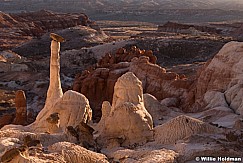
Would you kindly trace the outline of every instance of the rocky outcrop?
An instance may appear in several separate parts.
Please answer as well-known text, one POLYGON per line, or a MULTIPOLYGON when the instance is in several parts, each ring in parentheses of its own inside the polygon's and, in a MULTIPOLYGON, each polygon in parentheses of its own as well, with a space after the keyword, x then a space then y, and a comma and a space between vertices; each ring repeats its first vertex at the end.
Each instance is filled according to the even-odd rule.
POLYGON ((142 84, 134 74, 129 72, 119 78, 115 85, 112 105, 110 106, 107 102, 103 106, 102 110, 104 110, 104 117, 102 117, 102 120, 96 129, 98 131, 99 135, 97 139, 98 143, 105 147, 109 148, 119 146, 133 146, 137 144, 144 144, 149 141, 153 141, 153 134, 152 132, 153 124, 151 115, 148 113, 144 106, 142 84), (118 125, 112 125, 116 123, 118 125))
MULTIPOLYGON (((199 74, 198 80, 194 83, 195 87, 192 88, 189 94, 187 104, 192 103, 190 104, 196 103, 191 107, 187 108, 193 108, 185 111, 198 111, 204 109, 206 104, 202 103, 205 93, 209 91, 214 91, 221 92, 222 96, 221 99, 226 100, 227 104, 224 104, 234 110, 238 114, 242 114, 242 104, 241 106, 242 101, 241 97, 242 79, 243 81, 242 72, 242 53, 243 49, 242 48, 243 44, 239 42, 230 42, 225 45, 213 59, 206 64, 199 74)), ((215 102, 219 101, 215 98, 215 102)))
MULTIPOLYGON (((208 90, 203 95, 202 101, 207 111, 186 115, 177 107, 188 97, 186 77, 171 73, 167 73, 163 68, 149 62, 149 57, 145 56, 135 57, 129 62, 122 62, 110 65, 106 68, 100 67, 84 72, 83 76, 92 74, 94 78, 111 72, 119 79, 115 82, 114 91, 111 103, 107 101, 103 102, 102 107, 102 116, 99 123, 89 123, 92 117, 92 111, 89 105, 88 99, 83 95, 74 91, 66 91, 63 95, 60 78, 60 72, 59 52, 60 44, 55 35, 51 47, 50 72, 50 83, 45 106, 39 114, 36 120, 33 124, 27 126, 17 125, 7 125, 0 129, 0 151, 1 161, 20 162, 20 163, 29 162, 75 162, 108 162, 105 155, 90 151, 90 150, 105 153, 111 162, 184 162, 194 160, 196 156, 202 155, 217 156, 218 153, 223 156, 229 154, 233 156, 242 157, 242 119, 230 109, 228 101, 232 104, 231 107, 239 108, 241 104, 240 98, 241 94, 241 77, 236 84, 232 85, 224 92, 219 92, 219 90, 208 90), (156 92, 161 92, 161 97, 168 97, 160 103, 155 96, 148 94, 143 94, 144 89, 148 90, 153 87, 158 88, 156 92), (133 72, 126 72, 131 71, 136 72, 139 78, 135 76, 133 72), (155 84, 150 87, 150 83, 154 80, 155 84), (143 76, 139 76, 138 68, 140 72, 143 76), (120 78, 116 74, 122 74, 120 78), (183 83, 177 85, 177 81, 183 83), (154 124, 151 115, 154 116, 154 124), (162 149, 167 147, 171 150, 162 149), (169 86, 173 86, 170 91, 169 86), (143 79, 143 83, 139 79, 143 79)), ((23 106, 21 102, 16 102, 20 107, 23 106)))
MULTIPOLYGON (((74 91, 68 91, 63 94, 60 79, 60 63, 59 59, 60 41, 55 37, 61 37, 56 34, 52 41, 51 48, 50 71, 50 82, 45 105, 37 117, 34 123, 27 126, 17 125, 7 125, 2 128, 0 132, 0 146, 1 150, 0 155, 4 155, 4 160, 15 162, 32 162, 38 160, 38 162, 42 162, 46 161, 53 162, 98 162, 96 161, 107 162, 105 155, 95 153, 74 144, 68 143, 64 143, 64 141, 74 142, 87 148, 89 145, 93 146, 95 145, 92 134, 93 129, 86 124, 92 117, 92 111, 89 106, 89 103, 86 97, 79 93, 74 91), (23 155, 19 149, 23 145, 26 145, 28 155, 23 155), (42 148, 43 146, 47 149, 47 147, 50 153, 44 156, 42 148), (80 153, 84 153, 85 157, 81 156, 80 153), (6 137, 9 141, 5 141, 6 137)), ((16 107, 22 107, 27 104, 23 102, 23 92, 19 91, 16 95, 21 95, 21 99, 19 96, 16 100, 16 107)))
POLYGON ((119 48, 115 54, 107 54, 100 59, 98 63, 98 67, 109 67, 113 65, 114 64, 121 62, 131 62, 131 60, 135 57, 145 56, 149 57, 149 62, 155 64, 156 64, 157 58, 153 53, 151 50, 142 50, 136 47, 137 46, 132 46, 130 50, 128 50, 124 48, 119 48))
POLYGON ((82 74, 76 76, 76 78, 74 82, 73 90, 80 92, 86 96, 89 99, 90 105, 93 111, 93 114, 94 120, 99 120, 101 116, 101 111, 100 109, 103 101, 107 101, 111 102, 112 100, 113 93, 115 84, 117 80, 120 76, 128 71, 128 69, 129 63, 121 63, 114 65, 114 69, 103 68, 99 68, 93 71, 83 71, 82 74))
POLYGON ((39 10, 41 11, 23 13, 17 14, 11 14, 11 17, 18 22, 18 21, 24 23, 28 24, 32 23, 35 28, 36 26, 36 29, 32 29, 24 28, 21 29, 24 34, 29 35, 39 36, 47 31, 49 31, 59 29, 63 29, 76 26, 79 25, 87 26, 89 22, 89 19, 87 15, 82 13, 80 14, 64 14, 56 13, 51 11, 43 10, 39 10))
POLYGON ((78 26, 78 25, 83 26, 88 26, 93 29, 100 33, 99 27, 92 21, 90 21, 87 15, 83 13, 72 13, 74 14, 66 13, 68 14, 61 13, 57 13, 45 10, 40 10, 40 11, 21 13, 5 14, 7 13, 0 12, 0 21, 1 19, 0 28, 0 50, 8 50, 16 47, 30 40, 34 37, 39 37, 43 35, 47 32, 52 31, 78 26))
POLYGON ((51 162, 65 163, 66 162, 82 163, 89 162, 103 162, 108 163, 107 159, 105 155, 88 150, 78 145, 68 142, 66 136, 57 135, 53 135, 45 133, 41 133, 37 134, 28 132, 24 132, 24 128, 20 128, 16 129, 1 130, 0 133, 1 137, 0 144, 1 153, 0 154, 2 162, 6 161, 23 163, 38 162, 38 163, 51 162), (24 139, 28 136, 33 137, 38 139, 41 145, 37 146, 28 146, 24 145, 24 139), (45 147, 45 151, 42 150, 42 145, 45 147), (19 150, 24 148, 26 150, 19 150))
POLYGON ((4 51, 0 52, 0 57, 2 60, 0 61, 11 63, 20 63, 26 60, 27 59, 17 54, 10 50, 6 50, 8 51, 4 51))
POLYGON ((139 58, 133 58, 133 59, 129 68, 129 71, 132 72, 142 81, 143 85, 144 92, 148 93, 154 96, 159 100, 170 97, 179 97, 179 99, 184 100, 187 95, 187 89, 189 88, 191 81, 187 80, 184 75, 180 76, 178 74, 174 73, 168 72, 163 68, 155 64, 150 63, 148 57, 143 57, 143 56, 139 58))
POLYGON ((99 120, 101 116, 101 111, 100 109, 103 101, 109 101, 111 104, 113 95, 115 83, 119 77, 128 72, 130 63, 129 62, 135 57, 144 56, 148 56, 150 61, 154 63, 156 62, 156 58, 151 51, 140 50, 135 46, 133 46, 130 51, 123 48, 118 49, 116 53, 112 55, 113 54, 107 54, 100 59, 97 66, 89 68, 89 69, 84 71, 76 76, 73 86, 73 90, 74 90, 83 94, 89 99, 92 110, 93 108, 93 113, 94 120, 99 120))
POLYGON ((27 104, 25 94, 25 92, 21 90, 18 90, 16 93, 15 98, 16 114, 15 118, 13 122, 13 124, 24 125, 28 124, 27 123, 27 104))
POLYGON ((184 75, 179 76, 178 74, 174 73, 167 73, 165 69, 155 64, 156 60, 156 56, 153 56, 152 51, 147 51, 141 50, 133 46, 130 51, 123 48, 119 49, 114 55, 109 54, 105 55, 102 59, 98 61, 98 65, 94 66, 89 69, 84 71, 76 76, 73 86, 73 90, 80 92, 86 96, 89 99, 91 107, 93 110, 93 116, 95 120, 99 120, 101 115, 100 109, 103 101, 109 101, 111 104, 114 90, 115 83, 119 77, 129 71, 133 73, 142 81, 143 91, 150 94, 154 96, 159 100, 169 97, 178 97, 179 101, 184 100, 187 95, 187 90, 191 83, 184 75))
POLYGON ((72 91, 68 91, 63 95, 60 78, 60 59, 59 55, 60 47, 60 42, 54 41, 53 39, 51 46, 50 72, 50 82, 47 94, 47 97, 45 105, 41 112, 38 115, 35 122, 29 126, 35 131, 38 132, 45 132, 54 133, 66 131, 65 130, 67 126, 77 127, 81 121, 86 122, 92 119, 92 111, 89 106, 89 103, 86 97, 76 92, 72 91), (65 117, 69 117, 68 119, 65 117))
MULTIPOLYGON (((239 143, 233 142, 229 142, 223 137, 218 136, 220 135, 213 135, 209 136, 208 134, 206 135, 196 135, 190 136, 182 140, 177 142, 175 146, 175 150, 179 155, 178 159, 177 157, 178 162, 188 162, 189 160, 194 161, 197 157, 198 155, 207 156, 209 155, 214 158, 218 158, 225 161, 229 161, 229 157, 223 157, 230 155, 230 157, 242 158, 242 153, 239 149, 239 143), (225 143, 226 141, 228 145, 223 144, 225 143)), ((201 159, 199 156, 199 161, 200 163, 201 159)))

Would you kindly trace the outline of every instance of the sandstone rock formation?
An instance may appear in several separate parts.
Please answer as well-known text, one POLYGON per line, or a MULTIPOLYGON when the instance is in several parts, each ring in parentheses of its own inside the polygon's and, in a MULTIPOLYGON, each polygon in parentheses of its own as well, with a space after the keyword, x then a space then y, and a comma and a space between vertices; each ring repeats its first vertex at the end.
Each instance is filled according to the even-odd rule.
POLYGON ((151 115, 148 113, 144 106, 142 84, 134 74, 129 72, 119 78, 115 85, 112 106, 110 106, 108 102, 104 103, 102 110, 104 110, 104 117, 102 117, 101 125, 97 129, 99 133, 97 140, 102 146, 108 147, 113 147, 122 145, 123 146, 132 146, 138 144, 144 144, 149 141, 153 141, 153 134, 152 132, 153 124, 151 115))
POLYGON ((13 124, 26 125, 27 123, 27 104, 25 95, 24 91, 20 90, 19 89, 16 93, 15 98, 16 114, 15 118, 13 122, 13 124))
MULTIPOLYGON (((243 51, 242 47, 242 43, 238 42, 231 42, 226 44, 212 60, 207 63, 199 75, 194 88, 192 88, 189 94, 188 99, 188 103, 194 104, 194 107, 188 107, 192 110, 185 109, 188 111, 196 111, 200 110, 205 109, 205 104, 201 102, 204 97, 204 94, 209 91, 216 91, 221 93, 220 102, 225 100, 224 105, 231 108, 238 114, 242 114, 242 101, 241 97, 242 77, 242 52, 243 51)), ((218 98, 214 101, 220 103, 218 98)))
MULTIPOLYGON (((98 124, 88 122, 92 119, 92 111, 89 105, 88 99, 83 95, 77 92, 68 90, 63 95, 60 78, 60 68, 59 55, 60 43, 53 40, 51 46, 50 73, 50 82, 45 105, 34 123, 27 126, 17 125, 7 125, 0 129, 0 155, 4 161, 17 162, 21 163, 28 162, 75 162, 108 162, 107 157, 109 161, 130 162, 181 162, 192 161, 201 154, 211 156, 226 155, 242 157, 242 142, 243 138, 242 131, 242 119, 234 112, 240 110, 241 102, 241 74, 235 72, 237 79, 236 85, 232 82, 226 87, 226 91, 221 92, 218 90, 207 90, 197 102, 206 110, 198 113, 191 113, 185 114, 178 107, 187 99, 191 92, 187 90, 191 83, 185 77, 172 73, 168 73, 162 68, 149 62, 149 57, 143 56, 132 58, 130 62, 122 62, 110 65, 105 68, 101 67, 91 68, 90 71, 84 71, 80 78, 100 81, 100 77, 104 77, 100 83, 108 84, 106 76, 112 75, 114 80, 110 80, 114 85, 114 93, 112 93, 112 102, 104 101, 102 105, 102 117, 98 124), (143 94, 143 90, 150 91, 156 95, 143 94), (160 103, 157 99, 161 98, 166 98, 160 103), (24 150, 22 145, 26 145, 28 150, 24 150), (96 153, 89 150, 105 153, 104 154, 96 153), (231 105, 235 110, 229 107, 229 102, 231 105), (137 78, 133 72, 137 73, 137 78)), ((93 90, 88 83, 82 83, 82 85, 77 84, 77 89, 86 89, 87 92, 91 91, 95 94, 97 88, 104 88, 102 84, 93 90)))
POLYGON ((61 162, 59 163, 72 162, 77 163, 84 162, 82 163, 89 162, 108 162, 106 156, 86 149, 78 145, 68 142, 66 142, 67 138, 65 136, 61 137, 60 135, 53 135, 45 133, 37 134, 21 131, 20 126, 17 130, 15 129, 1 130, 0 134, 1 136, 0 146, 1 150, 0 156, 4 156, 4 159, 8 159, 11 162, 27 163, 34 162, 42 163, 47 162, 61 162), (23 141, 20 139, 24 137, 29 134, 31 134, 31 137, 35 137, 39 138, 41 142, 43 142, 44 147, 46 148, 45 151, 38 147, 27 147, 27 152, 23 153, 25 151, 19 151, 20 148, 23 147, 23 141), (4 136, 15 137, 19 138, 8 138, 4 136))
MULTIPOLYGON (((127 62, 119 62, 125 60, 120 58, 116 58, 112 54, 112 56, 107 54, 99 61, 97 69, 96 68, 93 72, 92 67, 91 69, 87 71, 83 71, 82 74, 77 75, 75 81, 74 80, 73 90, 80 92, 86 96, 89 99, 92 110, 93 108, 94 115, 93 115, 95 119, 99 120, 101 116, 101 112, 100 109, 103 101, 107 101, 112 102, 113 93, 114 89, 115 83, 120 76, 127 72, 128 72, 129 63, 127 62)), ((128 54, 124 54, 124 56, 129 56, 130 53, 126 53, 128 54)), ((131 52, 131 56, 133 56, 133 53, 131 52)))
POLYGON ((38 27, 42 30, 46 31, 50 31, 54 29, 63 29, 76 26, 79 25, 88 25, 88 21, 89 19, 86 15, 82 13, 78 14, 61 14, 46 10, 39 10, 41 11, 23 13, 17 14, 12 14, 11 16, 17 21, 25 22, 26 23, 33 22, 34 25, 38 27))
MULTIPOLYGON (((92 111, 89 106, 89 103, 86 97, 79 93, 74 91, 68 91, 63 94, 60 79, 60 63, 59 59, 60 42, 54 41, 53 39, 51 46, 50 73, 50 82, 45 106, 39 114, 35 122, 27 126, 15 125, 8 125, 3 127, 0 132, 0 144, 1 150, 0 155, 5 154, 4 159, 13 162, 44 162, 48 161, 51 162, 98 162, 107 162, 106 158, 104 155, 89 151, 77 145, 69 143, 65 143, 64 141, 76 142, 77 143, 82 142, 81 146, 93 141, 92 133, 93 129, 89 127, 86 123, 92 119, 92 111), (22 154, 19 149, 23 144, 28 146, 27 156, 22 154), (78 142, 72 140, 70 137, 74 135, 71 128, 77 132, 76 134, 82 136, 77 136, 78 142), (45 148, 49 147, 49 152, 45 153, 42 148, 42 144, 45 148), (86 132, 90 133, 89 137, 84 136, 86 132), (85 157, 80 155, 80 153, 84 153, 85 157)), ((16 100, 17 107, 24 106, 20 102, 16 100)), ((21 94, 23 100, 23 92, 18 92, 21 94)))
POLYGON ((72 91, 67 91, 63 96, 60 79, 60 73, 59 75, 60 67, 60 59, 59 55, 60 47, 60 43, 53 40, 51 46, 50 72, 50 83, 47 95, 45 106, 41 112, 38 115, 35 122, 29 126, 37 132, 48 132, 53 133, 66 131, 65 130, 67 126, 73 126, 75 127, 82 121, 86 123, 87 121, 91 120, 92 115, 92 111, 89 106, 89 103, 86 97, 76 92, 72 91), (60 123, 51 123, 47 121, 48 117, 55 113, 59 114, 60 123), (68 119, 65 117, 69 117, 68 119))
POLYGON ((131 65, 129 68, 129 71, 132 72, 142 81, 143 85, 144 92, 148 93, 154 96, 159 100, 170 97, 177 97, 181 100, 185 99, 187 95, 187 89, 189 88, 191 81, 187 80, 184 76, 179 76, 178 74, 174 73, 166 72, 166 70, 157 65, 150 63, 148 58, 143 56, 139 58, 133 58, 131 65))
POLYGON ((175 73, 167 73, 165 69, 155 64, 156 58, 152 53, 152 51, 147 51, 138 49, 137 47, 133 46, 130 51, 123 48, 118 49, 115 55, 107 54, 102 59, 98 61, 98 65, 94 66, 89 69, 84 71, 76 76, 73 86, 73 90, 80 92, 86 96, 89 99, 91 107, 93 110, 93 115, 94 119, 98 121, 101 117, 101 113, 100 109, 103 101, 109 101, 111 104, 114 90, 115 83, 119 77, 127 72, 132 72, 142 81, 143 91, 150 94, 154 96, 159 100, 169 97, 178 97, 178 101, 186 99, 187 94, 187 90, 191 83, 188 79, 175 73))
POLYGON ((119 48, 116 52, 115 54, 107 54, 100 59, 98 63, 98 67, 109 67, 116 63, 123 62, 131 62, 131 60, 135 57, 145 56, 149 57, 149 62, 156 64, 157 58, 153 53, 151 50, 141 50, 135 46, 132 46, 130 50, 126 50, 125 48, 119 48))
POLYGON ((202 135, 196 135, 190 136, 184 139, 177 142, 175 146, 175 151, 180 155, 177 159, 181 162, 186 162, 190 160, 195 160, 195 158, 199 155, 206 156, 209 154, 213 157, 218 157, 225 158, 221 156, 231 155, 229 156, 231 157, 242 157, 242 153, 239 149, 239 146, 235 143, 231 142, 227 142, 228 145, 223 144, 227 141, 224 137, 216 134, 209 136, 211 135, 206 135, 200 134, 202 135))
POLYGON ((215 127, 196 119, 187 116, 181 115, 183 116, 179 116, 161 125, 154 128, 154 138, 156 143, 161 144, 169 144, 174 143, 178 140, 180 140, 189 136, 200 133, 216 133, 220 130, 215 127))

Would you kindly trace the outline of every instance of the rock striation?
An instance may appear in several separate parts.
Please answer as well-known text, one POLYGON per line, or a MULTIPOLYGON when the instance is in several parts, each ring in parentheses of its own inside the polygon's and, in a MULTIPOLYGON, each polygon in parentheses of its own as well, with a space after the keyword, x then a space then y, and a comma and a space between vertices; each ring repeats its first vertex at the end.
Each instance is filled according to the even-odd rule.
POLYGON ((215 127, 196 119, 183 115, 181 115, 161 125, 154 128, 154 138, 156 143, 161 144, 167 144, 176 143, 176 141, 177 141, 195 134, 197 134, 204 133, 202 134, 209 133, 218 133, 216 132, 220 130, 215 127))
POLYGON ((16 21, 17 22, 21 22, 29 25, 30 24, 36 28, 32 29, 26 28, 21 28, 22 32, 28 35, 40 36, 42 34, 46 31, 49 31, 59 29, 63 29, 80 25, 86 26, 91 22, 86 14, 82 13, 78 14, 66 14, 56 13, 51 11, 45 10, 41 10, 39 11, 31 12, 15 14, 11 14, 12 19, 16 21))
POLYGON ((84 148, 68 142, 58 142, 60 143, 56 143, 48 147, 48 149, 52 152, 56 152, 61 154, 62 155, 63 155, 65 162, 84 163, 88 163, 86 162, 93 163, 98 163, 96 162, 103 163, 108 163, 108 161, 105 155, 98 153, 93 152, 88 150, 84 148))
POLYGON ((170 163, 176 162, 176 158, 178 157, 178 154, 175 152, 171 150, 164 149, 152 150, 148 148, 139 148, 139 149, 132 150, 134 149, 119 149, 113 153, 109 157, 115 158, 114 159, 114 161, 121 161, 121 160, 125 162, 148 162, 159 163, 163 162, 170 163))
POLYGON ((188 98, 187 104, 193 105, 193 107, 187 107, 191 109, 185 111, 199 111, 206 108, 205 107, 208 103, 203 100, 205 94, 209 91, 214 91, 221 92, 222 96, 221 99, 226 100, 225 105, 226 107, 230 107, 235 113, 243 115, 242 109, 243 111, 242 99, 240 98, 242 93, 242 82, 243 78, 242 73, 242 65, 243 61, 242 56, 243 47, 242 49, 243 44, 240 42, 234 42, 234 41, 226 44, 219 52, 215 57, 206 64, 199 74, 197 81, 194 83, 194 87, 191 88, 188 98))

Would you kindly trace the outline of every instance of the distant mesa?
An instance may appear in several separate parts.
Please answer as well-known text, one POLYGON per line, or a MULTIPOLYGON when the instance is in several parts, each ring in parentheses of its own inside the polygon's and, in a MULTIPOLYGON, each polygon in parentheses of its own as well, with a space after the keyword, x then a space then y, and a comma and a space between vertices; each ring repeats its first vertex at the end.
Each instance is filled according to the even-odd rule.
POLYGON ((195 34, 196 31, 201 34, 219 34, 223 31, 214 27, 202 26, 201 26, 189 24, 185 24, 179 23, 168 21, 168 22, 162 25, 158 26, 158 31, 161 32, 166 32, 188 34, 195 34))
POLYGON ((64 29, 77 26, 86 26, 94 29, 100 31, 99 26, 95 22, 91 21, 87 15, 83 13, 72 13, 74 14, 66 13, 59 13, 46 10, 40 10, 40 11, 21 13, 16 13, 8 14, 0 11, 0 37, 4 39, 0 39, 0 50, 7 50, 15 48, 19 45, 32 39, 33 38, 39 38, 43 35, 48 32, 64 29))

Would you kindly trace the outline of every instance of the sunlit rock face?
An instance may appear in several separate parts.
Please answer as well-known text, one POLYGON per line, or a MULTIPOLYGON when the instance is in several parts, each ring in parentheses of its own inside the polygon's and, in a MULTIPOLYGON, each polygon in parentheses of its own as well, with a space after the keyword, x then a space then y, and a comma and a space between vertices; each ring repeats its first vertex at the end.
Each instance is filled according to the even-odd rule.
POLYGON ((107 53, 98 61, 97 65, 91 68, 84 71, 76 76, 73 86, 73 90, 74 90, 83 94, 89 99, 91 107, 93 111, 93 118, 95 121, 99 121, 101 117, 101 106, 104 101, 109 101, 111 104, 112 100, 114 91, 114 87, 117 80, 120 77, 124 74, 129 71, 129 67, 132 59, 135 57, 147 56, 148 61, 155 64, 157 59, 151 50, 141 50, 134 45, 131 49, 127 50, 124 48, 119 48, 115 54, 111 54, 107 53))
POLYGON ((101 121, 98 129, 99 135, 98 140, 103 146, 105 141, 107 143, 106 146, 113 146, 118 145, 127 146, 131 146, 135 144, 143 144, 153 139, 153 135, 152 130, 153 124, 151 115, 147 111, 144 106, 143 93, 142 88, 142 84, 134 74, 129 72, 120 77, 116 83, 114 90, 113 100, 112 107, 108 102, 104 102, 103 106, 102 111, 103 112, 101 121), (107 142, 109 140, 112 140, 112 142, 107 142))
POLYGON ((56 41, 52 41, 51 48, 50 72, 50 83, 47 95, 45 106, 41 112, 38 115, 35 122, 29 126, 35 131, 38 132, 48 132, 52 133, 64 131, 67 126, 72 126, 76 127, 81 121, 86 122, 92 118, 92 111, 89 105, 88 99, 80 93, 73 91, 68 91, 63 95, 60 78, 60 59, 59 55, 60 47, 60 43, 56 41), (56 117, 53 115, 56 114, 56 117), (55 117, 50 116, 52 115, 55 117))
POLYGON ((199 111, 206 108, 203 106, 208 105, 201 102, 202 98, 204 98, 204 94, 209 91, 215 91, 223 93, 223 95, 230 108, 231 108, 238 114, 243 114, 243 101, 241 97, 242 93, 243 74, 242 76, 243 68, 242 66, 243 62, 243 43, 239 42, 228 42, 219 52, 212 60, 207 63, 200 73, 194 88, 193 88, 190 93, 192 96, 187 97, 189 98, 188 103, 195 103, 194 107, 187 107, 186 111, 199 111))
POLYGON ((191 82, 184 77, 172 72, 168 72, 163 68, 155 64, 153 64, 149 62, 149 58, 145 56, 141 56, 141 57, 132 59, 131 64, 129 68, 129 71, 134 73, 142 83, 144 92, 148 93, 154 96, 159 100, 161 100, 165 98, 173 97, 177 97, 182 100, 186 99, 187 94, 187 90, 190 86, 191 82))
POLYGON ((101 116, 101 106, 104 101, 109 101, 111 104, 112 102, 114 91, 114 87, 116 82, 119 77, 128 72, 132 72, 142 83, 143 92, 148 93, 154 96, 159 100, 166 98, 176 97, 179 101, 183 101, 186 99, 188 92, 188 88, 190 87, 191 81, 186 78, 185 75, 179 75, 175 73, 170 72, 166 72, 165 68, 163 68, 156 64, 156 58, 151 50, 141 50, 133 46, 129 51, 123 48, 117 50, 116 54, 107 54, 98 61, 98 64, 90 69, 84 71, 80 74, 77 75, 73 85, 73 90, 80 92, 86 96, 89 99, 91 107, 93 110, 93 114, 94 120, 99 120, 101 116))

